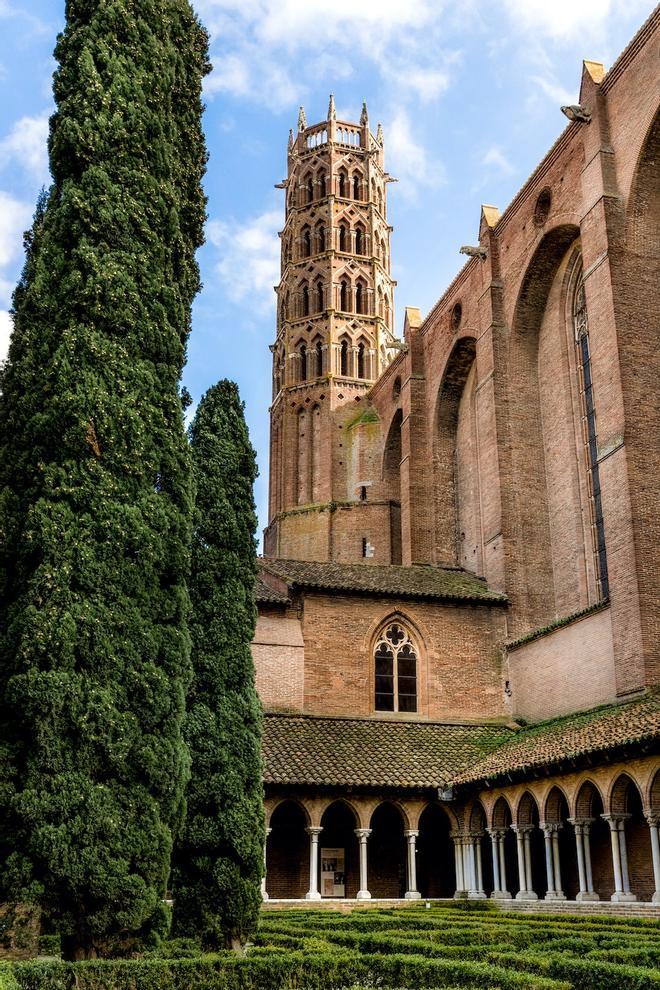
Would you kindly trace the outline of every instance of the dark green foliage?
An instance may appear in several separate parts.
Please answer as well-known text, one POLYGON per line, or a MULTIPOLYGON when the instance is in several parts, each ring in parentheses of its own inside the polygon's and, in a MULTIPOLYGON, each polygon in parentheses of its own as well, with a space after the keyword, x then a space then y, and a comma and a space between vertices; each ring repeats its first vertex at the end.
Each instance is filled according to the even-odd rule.
POLYGON ((188 699, 185 732, 191 752, 192 774, 188 789, 188 816, 180 844, 175 851, 173 881, 175 930, 181 934, 201 937, 206 947, 217 948, 243 942, 256 926, 261 897, 264 831, 260 746, 261 712, 255 688, 251 645, 256 619, 253 591, 256 571, 254 485, 256 465, 236 385, 225 380, 212 387, 201 400, 190 431, 196 494, 190 589, 193 680, 188 699))
POLYGON ((66 954, 76 957, 104 952, 109 942, 127 945, 168 924, 163 905, 174 832, 182 822, 188 758, 181 731, 189 668, 187 576, 192 505, 189 456, 178 389, 199 275, 193 254, 203 239, 205 204, 201 184, 206 158, 201 128, 201 80, 207 69, 207 38, 186 0, 67 0, 66 27, 56 46, 55 111, 48 144, 54 185, 37 210, 24 273, 14 299, 16 328, 0 387, 0 896, 40 902, 46 921, 62 932, 66 954))

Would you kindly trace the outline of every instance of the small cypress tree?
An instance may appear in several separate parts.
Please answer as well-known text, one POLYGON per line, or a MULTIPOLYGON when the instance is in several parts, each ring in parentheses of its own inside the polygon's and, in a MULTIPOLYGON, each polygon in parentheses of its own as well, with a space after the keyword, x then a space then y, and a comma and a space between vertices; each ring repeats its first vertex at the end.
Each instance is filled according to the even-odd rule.
POLYGON ((142 934, 161 923, 174 834, 182 823, 189 761, 182 735, 185 695, 190 678, 187 577, 192 513, 191 469, 178 390, 199 274, 194 255, 203 238, 205 202, 200 184, 207 159, 201 129, 201 80, 208 69, 207 38, 186 0, 67 0, 65 30, 56 43, 55 110, 48 145, 54 185, 36 215, 23 276, 14 298, 15 329, 0 386, 0 898, 38 901, 49 923, 61 931, 68 959, 104 953, 110 941, 142 934))
POLYGON ((260 882, 263 872, 264 821, 260 748, 261 710, 255 687, 251 645, 257 616, 253 594, 256 569, 254 483, 257 473, 254 451, 250 443, 236 384, 224 380, 210 389, 200 402, 190 432, 196 493, 190 589, 193 679, 188 698, 185 733, 191 753, 192 771, 187 794, 188 809, 185 828, 175 853, 173 877, 175 931, 188 935, 200 935, 206 947, 238 947, 255 928, 261 899, 260 882))

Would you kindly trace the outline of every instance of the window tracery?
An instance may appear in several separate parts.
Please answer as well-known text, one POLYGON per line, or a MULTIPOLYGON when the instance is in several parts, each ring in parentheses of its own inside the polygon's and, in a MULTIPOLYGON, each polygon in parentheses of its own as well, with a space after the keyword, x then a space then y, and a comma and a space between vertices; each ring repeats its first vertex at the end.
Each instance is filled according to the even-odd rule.
POLYGON ((375 663, 375 709, 379 711, 402 712, 417 712, 417 650, 408 632, 399 621, 388 623, 377 640, 374 653, 375 663))

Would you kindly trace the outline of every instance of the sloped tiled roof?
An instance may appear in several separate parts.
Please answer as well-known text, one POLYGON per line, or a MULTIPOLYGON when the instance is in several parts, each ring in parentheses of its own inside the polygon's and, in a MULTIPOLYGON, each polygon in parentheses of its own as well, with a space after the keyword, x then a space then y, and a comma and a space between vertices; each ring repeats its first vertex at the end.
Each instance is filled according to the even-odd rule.
POLYGON ((406 722, 392 720, 336 718, 309 716, 266 714, 264 718, 263 747, 266 784, 415 788, 431 788, 439 786, 476 763, 512 733, 505 726, 406 722))
POLYGON ((500 605, 505 605, 507 600, 505 596, 491 590, 485 582, 462 570, 420 565, 405 566, 360 564, 341 564, 333 562, 312 562, 288 560, 276 558, 260 558, 260 566, 262 571, 273 575, 286 583, 290 588, 313 589, 406 598, 458 601, 500 605))
POLYGON ((259 603, 285 606, 290 602, 286 595, 272 588, 258 575, 255 582, 254 594, 256 602, 259 603))
POLYGON ((653 693, 633 702, 608 706, 542 723, 519 731, 496 750, 458 773, 452 782, 456 784, 475 783, 479 781, 492 781, 508 775, 532 772, 537 768, 552 766, 590 754, 596 755, 622 746, 649 743, 660 751, 660 695, 653 693))

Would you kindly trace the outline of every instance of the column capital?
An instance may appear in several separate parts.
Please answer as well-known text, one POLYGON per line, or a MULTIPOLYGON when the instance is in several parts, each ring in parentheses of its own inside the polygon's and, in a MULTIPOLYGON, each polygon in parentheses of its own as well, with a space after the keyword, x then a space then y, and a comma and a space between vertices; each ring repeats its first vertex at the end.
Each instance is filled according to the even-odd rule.
POLYGON ((417 838, 419 834, 419 830, 409 829, 404 831, 404 836, 409 839, 412 838, 417 838))
POLYGON ((645 812, 644 816, 647 822, 650 826, 657 827, 660 825, 660 812, 650 812, 645 812))
POLYGON ((491 838, 504 839, 508 831, 508 827, 504 826, 499 826, 497 827, 487 828, 486 832, 487 831, 491 838))
POLYGON ((358 838, 362 840, 362 839, 366 840, 371 834, 372 830, 369 828, 355 828, 354 833, 358 838))
POLYGON ((524 835, 533 832, 535 827, 533 824, 517 825, 512 824, 511 828, 516 834, 520 834, 524 835))
POLYGON ((624 826, 626 821, 632 816, 628 813, 619 813, 615 814, 609 813, 604 813, 599 816, 609 824, 612 831, 619 831, 624 826))
POLYGON ((310 836, 314 837, 318 837, 323 830, 323 826, 308 826, 305 830, 310 836))
POLYGON ((540 829, 544 832, 545 835, 550 835, 558 831, 563 827, 561 823, 547 822, 540 822, 539 825, 540 829))
POLYGON ((595 822, 595 819, 591 817, 571 817, 566 820, 575 827, 585 829, 589 829, 591 825, 595 822))

